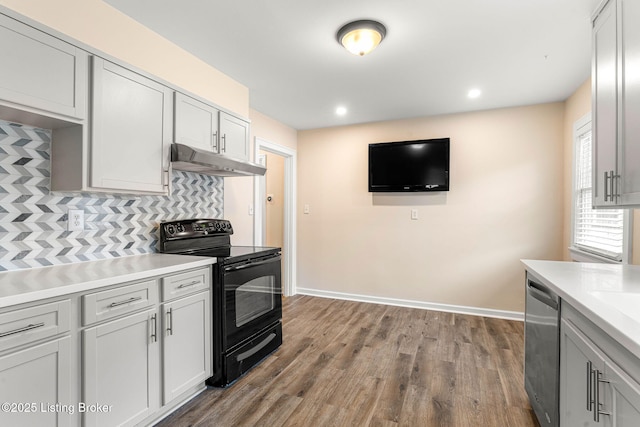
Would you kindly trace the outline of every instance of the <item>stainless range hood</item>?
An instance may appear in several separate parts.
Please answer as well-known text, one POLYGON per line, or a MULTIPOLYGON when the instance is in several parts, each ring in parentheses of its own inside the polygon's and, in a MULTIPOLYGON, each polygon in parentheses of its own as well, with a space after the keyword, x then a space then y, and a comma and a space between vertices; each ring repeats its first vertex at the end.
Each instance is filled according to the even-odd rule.
POLYGON ((194 148, 183 144, 173 143, 171 147, 171 159, 173 169, 199 173, 208 175, 229 177, 234 176, 246 176, 265 175, 266 168, 258 164, 244 161, 194 148))

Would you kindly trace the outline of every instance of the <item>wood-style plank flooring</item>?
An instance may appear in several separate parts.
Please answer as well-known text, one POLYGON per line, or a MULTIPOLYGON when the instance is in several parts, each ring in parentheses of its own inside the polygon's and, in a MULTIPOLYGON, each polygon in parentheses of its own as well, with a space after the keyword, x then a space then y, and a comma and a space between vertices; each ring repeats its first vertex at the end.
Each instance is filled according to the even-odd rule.
POLYGON ((283 300, 284 343, 281 348, 227 389, 209 388, 162 422, 159 426, 405 426, 490 427, 495 426, 538 427, 523 386, 523 322, 406 308, 295 295, 283 300))

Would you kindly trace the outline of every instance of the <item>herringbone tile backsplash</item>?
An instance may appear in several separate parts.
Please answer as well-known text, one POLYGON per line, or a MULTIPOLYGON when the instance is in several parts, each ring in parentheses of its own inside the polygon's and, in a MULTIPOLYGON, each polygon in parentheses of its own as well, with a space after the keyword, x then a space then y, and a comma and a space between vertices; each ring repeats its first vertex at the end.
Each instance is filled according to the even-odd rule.
POLYGON ((0 271, 78 262, 147 253, 156 251, 158 222, 168 220, 199 217, 212 218, 221 218, 223 214, 223 178, 178 171, 173 172, 171 197, 50 192, 50 155, 51 131, 0 121, 0 271), (85 217, 85 231, 67 231, 67 213, 69 209, 83 209, 85 217))

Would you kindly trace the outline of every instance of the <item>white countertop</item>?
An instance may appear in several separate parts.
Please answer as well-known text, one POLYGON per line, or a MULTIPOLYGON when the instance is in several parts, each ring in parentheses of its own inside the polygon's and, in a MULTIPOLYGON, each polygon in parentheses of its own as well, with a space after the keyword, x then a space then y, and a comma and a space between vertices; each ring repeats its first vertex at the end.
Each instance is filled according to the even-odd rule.
POLYGON ((640 359, 640 266, 533 260, 522 260, 527 270, 533 273, 547 286, 564 300, 583 314, 640 359))
POLYGON ((187 269, 210 265, 216 262, 216 258, 152 253, 102 260, 5 272, 0 273, 0 308, 78 292, 84 292, 102 287, 174 273, 187 269))

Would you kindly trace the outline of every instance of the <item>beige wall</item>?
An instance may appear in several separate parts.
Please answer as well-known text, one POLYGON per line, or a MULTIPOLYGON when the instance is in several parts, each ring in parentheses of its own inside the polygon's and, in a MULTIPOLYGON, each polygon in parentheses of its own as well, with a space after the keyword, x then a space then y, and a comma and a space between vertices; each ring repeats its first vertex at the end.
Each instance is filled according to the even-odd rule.
POLYGON ((218 105, 245 117, 249 117, 249 93, 247 88, 125 15, 101 0, 0 0, 0 4, 51 28, 169 82, 205 98, 218 105))
MULTIPOLYGON (((254 204, 253 192, 254 179, 250 177, 234 177, 232 178, 225 178, 224 187, 225 212, 224 217, 232 222, 234 229, 234 234, 232 238, 232 244, 239 245, 254 245, 254 217, 249 214, 249 206, 254 204)), ((251 126, 251 156, 253 160, 255 138, 257 137, 278 145, 284 146, 293 150, 297 149, 297 131, 251 108, 250 112, 251 126)))
POLYGON ((563 201, 563 143, 564 102, 543 105, 306 131, 298 133, 298 287, 318 290, 503 310, 524 311, 522 258, 562 259, 563 201), (395 195, 376 195, 367 192, 367 151, 369 143, 439 137, 451 137, 451 190, 447 193, 395 195), (418 208, 419 220, 410 220, 410 208, 418 208), (304 203, 310 206, 310 214, 302 214, 304 203))

